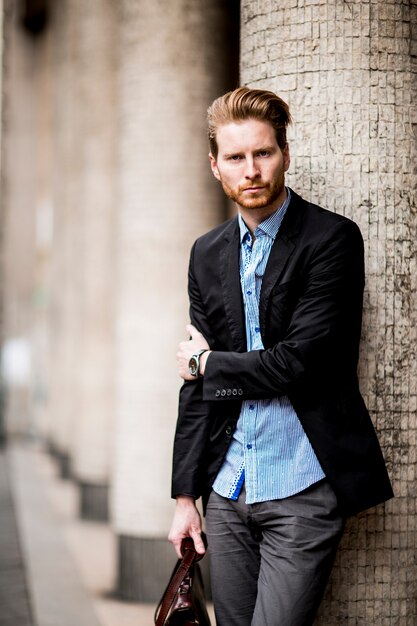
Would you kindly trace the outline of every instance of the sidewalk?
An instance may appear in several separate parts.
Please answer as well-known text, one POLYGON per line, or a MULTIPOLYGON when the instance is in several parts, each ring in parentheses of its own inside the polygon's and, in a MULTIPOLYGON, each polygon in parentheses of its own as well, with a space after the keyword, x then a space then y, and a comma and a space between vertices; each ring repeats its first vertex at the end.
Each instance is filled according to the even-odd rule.
POLYGON ((74 485, 57 477, 57 471, 50 457, 32 446, 10 445, 0 456, 0 626, 152 626, 154 609, 152 605, 121 602, 112 597, 116 567, 116 545, 114 536, 108 525, 77 519, 77 491, 74 485), (8 599, 7 608, 3 608, 4 597, 8 599), (17 539, 19 535, 20 549, 17 539))
POLYGON ((5 452, 0 449, 0 626, 33 626, 32 613, 29 601, 25 570, 17 531, 15 514, 10 487, 10 482, 5 452))

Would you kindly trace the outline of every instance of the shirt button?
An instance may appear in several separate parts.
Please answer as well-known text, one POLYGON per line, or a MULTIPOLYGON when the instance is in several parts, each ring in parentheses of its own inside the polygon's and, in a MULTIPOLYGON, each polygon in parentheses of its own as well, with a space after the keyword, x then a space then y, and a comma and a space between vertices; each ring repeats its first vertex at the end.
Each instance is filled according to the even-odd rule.
POLYGON ((252 295, 252 291, 250 290, 248 290, 247 293, 247 295, 250 295, 248 296, 252 295))
POLYGON ((249 404, 249 408, 252 412, 255 408, 255 407, 252 403, 250 406, 249 404))
POLYGON ((250 449, 248 450, 252 449, 252 444, 247 444, 246 448, 247 446, 247 449, 250 449))
POLYGON ((259 333, 260 331, 260 327, 256 326, 255 328, 255 332, 259 333))

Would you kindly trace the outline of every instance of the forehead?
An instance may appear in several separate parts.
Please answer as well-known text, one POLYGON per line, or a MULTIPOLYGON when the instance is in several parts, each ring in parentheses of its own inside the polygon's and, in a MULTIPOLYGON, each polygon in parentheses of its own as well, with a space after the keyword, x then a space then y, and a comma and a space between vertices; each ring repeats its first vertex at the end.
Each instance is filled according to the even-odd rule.
POLYGON ((243 121, 231 122, 219 126, 216 133, 216 137, 219 153, 225 153, 251 150, 255 150, 264 147, 277 146, 275 132, 272 126, 269 122, 253 119, 248 119, 243 121))

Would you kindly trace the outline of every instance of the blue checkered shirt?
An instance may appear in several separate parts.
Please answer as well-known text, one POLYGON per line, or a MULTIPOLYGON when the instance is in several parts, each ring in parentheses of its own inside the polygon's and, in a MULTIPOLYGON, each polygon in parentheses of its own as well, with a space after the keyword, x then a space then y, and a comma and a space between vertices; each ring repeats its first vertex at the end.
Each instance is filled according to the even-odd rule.
MULTIPOLYGON (((222 466, 215 480, 213 488, 219 495, 236 500, 245 481, 246 503, 254 503, 288 497, 305 489, 325 476, 316 456, 288 397, 281 396, 272 399, 260 400, 248 400, 243 402, 236 430, 222 466)), ((277 211, 258 226, 254 232, 255 239, 253 243, 251 235, 240 214, 238 216, 241 240, 240 255, 240 279, 244 303, 247 345, 247 351, 264 349, 260 332, 259 317, 259 303, 262 280, 271 249, 290 201, 290 192, 287 188, 287 197, 283 204, 277 211)))

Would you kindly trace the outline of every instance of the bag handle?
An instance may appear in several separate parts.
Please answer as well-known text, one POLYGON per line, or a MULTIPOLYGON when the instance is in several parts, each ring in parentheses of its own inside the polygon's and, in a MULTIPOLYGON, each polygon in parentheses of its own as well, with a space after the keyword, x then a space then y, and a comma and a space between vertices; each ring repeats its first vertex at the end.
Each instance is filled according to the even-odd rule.
POLYGON ((179 588, 181 584, 187 575, 193 563, 201 559, 204 556, 196 552, 193 540, 189 537, 182 539, 181 548, 182 559, 174 573, 155 612, 155 626, 163 626, 170 609, 174 601, 179 588))

